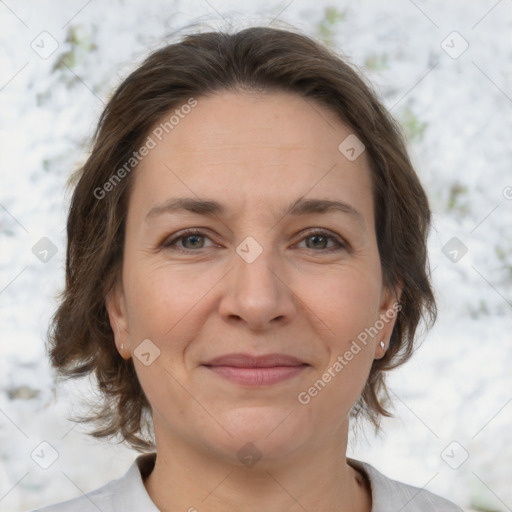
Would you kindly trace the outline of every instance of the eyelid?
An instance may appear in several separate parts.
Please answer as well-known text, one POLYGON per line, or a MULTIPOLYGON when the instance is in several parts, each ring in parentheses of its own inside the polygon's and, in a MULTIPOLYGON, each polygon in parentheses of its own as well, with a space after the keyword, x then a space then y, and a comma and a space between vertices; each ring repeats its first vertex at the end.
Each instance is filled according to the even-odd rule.
MULTIPOLYGON (((194 250, 177 247, 176 242, 183 238, 194 235, 203 236, 211 240, 207 228, 188 228, 177 232, 170 236, 165 238, 159 246, 164 249, 171 249, 186 254, 198 253, 202 249, 205 247, 194 250)), ((306 238, 316 235, 322 236, 334 241, 339 246, 333 248, 322 250, 308 249, 314 252, 320 252, 328 253, 343 250, 351 251, 351 246, 347 241, 339 235, 331 231, 324 228, 315 228, 313 227, 299 233, 301 242, 306 238)))
MULTIPOLYGON (((165 237, 160 246, 165 249, 171 247, 178 241, 183 238, 194 235, 201 236, 211 239, 211 238, 208 234, 207 228, 188 228, 179 231, 169 236, 165 237)), ((178 250, 185 252, 198 252, 198 250, 190 250, 179 248, 178 250)))
MULTIPOLYGON (((339 235, 332 231, 324 228, 308 228, 307 230, 300 233, 300 241, 303 241, 304 239, 314 235, 319 235, 332 240, 337 243, 340 250, 343 249, 349 250, 350 246, 346 240, 339 235)), ((332 247, 330 250, 320 251, 315 252, 329 252, 334 250, 332 247)))

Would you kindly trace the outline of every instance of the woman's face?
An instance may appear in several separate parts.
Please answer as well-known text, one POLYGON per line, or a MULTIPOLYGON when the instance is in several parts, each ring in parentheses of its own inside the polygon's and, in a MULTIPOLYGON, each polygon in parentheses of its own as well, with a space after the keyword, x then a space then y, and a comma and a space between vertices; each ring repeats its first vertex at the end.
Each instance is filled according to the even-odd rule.
POLYGON ((297 456, 345 443, 349 411, 362 392, 373 360, 384 355, 379 341, 388 342, 393 325, 395 294, 383 287, 375 229, 369 164, 365 151, 359 157, 351 131, 321 105, 289 93, 223 93, 197 98, 197 105, 170 128, 150 133, 156 145, 138 165, 127 216, 122 283, 108 298, 108 309, 118 348, 124 343, 123 357, 132 357, 143 389, 152 407, 157 444, 184 442, 200 451, 235 463, 245 455, 263 457, 262 462, 297 456), (233 354, 290 356, 298 361, 269 359, 270 369, 250 368, 244 359, 226 359, 216 366, 208 365, 213 359, 233 354), (338 207, 324 208, 314 201, 339 202, 338 207), (186 229, 197 229, 197 234, 185 234, 186 229))

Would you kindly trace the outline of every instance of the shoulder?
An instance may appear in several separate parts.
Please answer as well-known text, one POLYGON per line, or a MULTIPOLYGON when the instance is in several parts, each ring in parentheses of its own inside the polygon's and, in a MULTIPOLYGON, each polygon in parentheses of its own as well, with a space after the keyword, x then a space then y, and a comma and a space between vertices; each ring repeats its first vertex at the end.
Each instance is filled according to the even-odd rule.
POLYGON ((35 510, 32 512, 98 512, 99 509, 103 512, 113 512, 113 497, 115 494, 118 480, 114 480, 91 492, 70 500, 59 503, 35 510))
POLYGON ((432 493, 424 489, 416 487, 388 478, 369 464, 351 459, 349 459, 350 465, 365 473, 370 483, 373 501, 372 512, 386 512, 389 510, 399 510, 402 512, 463 512, 463 509, 446 499, 432 493))
POLYGON ((125 475, 118 479, 111 481, 105 485, 91 492, 70 500, 35 510, 32 512, 114 512, 135 510, 139 512, 159 512, 144 488, 143 478, 150 473, 154 465, 156 454, 152 453, 139 456, 132 464, 125 475))

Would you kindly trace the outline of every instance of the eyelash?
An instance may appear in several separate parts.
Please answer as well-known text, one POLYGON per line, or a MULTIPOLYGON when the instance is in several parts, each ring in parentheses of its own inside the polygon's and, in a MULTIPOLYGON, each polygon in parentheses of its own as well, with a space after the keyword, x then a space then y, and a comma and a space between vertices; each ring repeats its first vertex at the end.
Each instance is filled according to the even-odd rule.
MULTIPOLYGON (((201 248, 194 250, 182 248, 177 246, 175 243, 192 235, 208 237, 206 233, 198 229, 189 229, 181 232, 170 239, 166 239, 161 245, 164 249, 181 252, 185 254, 190 254, 197 253, 201 248)), ((334 252, 344 250, 349 250, 348 244, 338 237, 331 234, 331 232, 317 228, 306 232, 301 240, 315 236, 320 236, 334 241, 339 246, 337 247, 323 250, 307 249, 316 252, 334 252)))

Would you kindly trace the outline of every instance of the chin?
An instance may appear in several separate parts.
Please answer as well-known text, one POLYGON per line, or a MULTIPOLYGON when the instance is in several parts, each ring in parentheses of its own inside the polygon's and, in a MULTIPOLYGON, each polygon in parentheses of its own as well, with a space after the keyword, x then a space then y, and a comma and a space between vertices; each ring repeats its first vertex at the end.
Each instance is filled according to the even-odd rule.
POLYGON ((303 446, 311 436, 307 427, 304 423, 299 421, 298 415, 285 408, 252 406, 236 409, 219 418, 219 422, 231 433, 232 438, 220 427, 215 430, 220 438, 205 440, 222 458, 228 459, 229 463, 251 467, 257 465, 261 469, 273 467, 277 461, 282 462, 303 446))

